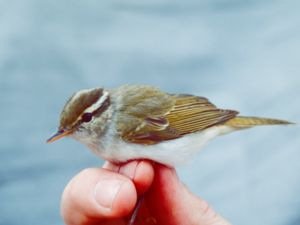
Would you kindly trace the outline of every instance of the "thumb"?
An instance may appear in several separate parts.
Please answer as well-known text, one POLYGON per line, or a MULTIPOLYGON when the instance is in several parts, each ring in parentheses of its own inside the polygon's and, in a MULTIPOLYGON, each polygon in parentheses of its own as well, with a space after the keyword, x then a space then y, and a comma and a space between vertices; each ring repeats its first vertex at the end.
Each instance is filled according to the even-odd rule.
POLYGON ((220 216, 211 208, 207 202, 192 194, 187 188, 179 179, 174 169, 158 164, 155 167, 155 177, 149 195, 149 201, 147 203, 150 210, 157 222, 157 224, 163 224, 167 225, 170 224, 174 225, 178 224, 209 225, 231 225, 220 216))

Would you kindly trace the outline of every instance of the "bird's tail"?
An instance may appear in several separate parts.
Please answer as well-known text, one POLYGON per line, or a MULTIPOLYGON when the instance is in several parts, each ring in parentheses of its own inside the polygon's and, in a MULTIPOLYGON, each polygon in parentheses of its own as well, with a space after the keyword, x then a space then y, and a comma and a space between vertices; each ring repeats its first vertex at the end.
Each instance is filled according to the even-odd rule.
POLYGON ((229 120, 224 124, 226 125, 238 128, 246 128, 254 126, 265 125, 285 125, 294 124, 294 123, 284 120, 267 118, 253 117, 247 117, 239 116, 229 120))

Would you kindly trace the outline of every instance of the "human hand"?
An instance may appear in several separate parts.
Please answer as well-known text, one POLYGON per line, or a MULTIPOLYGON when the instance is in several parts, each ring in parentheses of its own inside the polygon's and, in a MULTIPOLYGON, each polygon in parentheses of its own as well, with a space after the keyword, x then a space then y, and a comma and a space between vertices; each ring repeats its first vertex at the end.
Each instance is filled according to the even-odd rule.
POLYGON ((178 178, 175 170, 159 164, 153 164, 148 161, 132 161, 120 166, 110 163, 106 163, 102 169, 94 168, 86 169, 73 178, 66 187, 63 194, 61 206, 61 212, 66 224, 71 225, 90 225, 94 224, 105 225, 126 225, 135 206, 138 196, 146 192, 145 198, 136 220, 136 224, 149 225, 155 224, 164 225, 231 225, 220 216, 203 200, 191 193, 184 184, 182 184, 178 178))

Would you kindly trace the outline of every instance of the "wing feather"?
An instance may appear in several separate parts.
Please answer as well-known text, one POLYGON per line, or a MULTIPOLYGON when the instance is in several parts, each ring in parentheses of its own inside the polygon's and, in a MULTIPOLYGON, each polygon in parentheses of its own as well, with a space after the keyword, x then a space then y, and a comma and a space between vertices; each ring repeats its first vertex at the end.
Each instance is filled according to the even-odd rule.
POLYGON ((178 138, 190 133, 198 132, 212 126, 224 123, 229 120, 235 117, 238 113, 237 111, 229 110, 219 109, 208 100, 208 99, 201 97, 189 95, 170 95, 174 100, 174 105, 168 112, 157 117, 157 113, 154 117, 148 115, 143 118, 143 122, 138 127, 122 135, 122 138, 127 141, 135 143, 148 144, 155 144, 159 142, 178 138))

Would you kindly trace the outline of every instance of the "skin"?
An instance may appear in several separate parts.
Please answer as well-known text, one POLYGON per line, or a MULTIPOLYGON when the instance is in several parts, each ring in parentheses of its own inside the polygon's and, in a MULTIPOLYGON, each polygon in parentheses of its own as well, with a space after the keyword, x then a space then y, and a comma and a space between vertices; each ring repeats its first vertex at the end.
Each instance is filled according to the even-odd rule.
POLYGON ((132 161, 122 165, 118 165, 106 162, 103 168, 93 168, 85 169, 77 175, 69 182, 64 191, 61 204, 61 214, 66 224, 71 225, 92 225, 96 224, 103 225, 126 225, 137 201, 138 196, 145 193, 145 199, 140 210, 135 224, 150 225, 154 224, 169 225, 230 225, 210 207, 208 203, 200 198, 192 194, 184 184, 179 180, 175 170, 159 164, 155 164, 148 161, 143 160, 141 161, 132 161))

